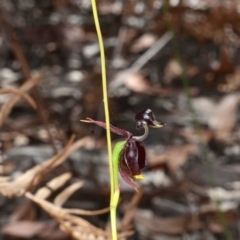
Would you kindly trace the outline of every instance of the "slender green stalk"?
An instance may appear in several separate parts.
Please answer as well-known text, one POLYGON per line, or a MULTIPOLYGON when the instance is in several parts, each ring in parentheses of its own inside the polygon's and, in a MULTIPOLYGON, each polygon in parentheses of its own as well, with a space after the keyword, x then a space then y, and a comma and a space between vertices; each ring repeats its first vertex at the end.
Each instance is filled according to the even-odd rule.
POLYGON ((102 82, 103 95, 104 107, 105 117, 106 127, 107 139, 108 157, 109 161, 110 181, 111 187, 110 208, 111 227, 112 233, 112 238, 113 240, 117 240, 117 233, 116 214, 116 210, 119 197, 119 188, 115 186, 116 182, 116 178, 118 184, 118 172, 114 171, 113 164, 112 149, 111 142, 110 121, 109 113, 108 100, 107 84, 106 69, 106 65, 104 47, 99 20, 96 2, 95 0, 91 0, 92 9, 93 13, 94 21, 97 33, 100 51, 101 62, 102 82))

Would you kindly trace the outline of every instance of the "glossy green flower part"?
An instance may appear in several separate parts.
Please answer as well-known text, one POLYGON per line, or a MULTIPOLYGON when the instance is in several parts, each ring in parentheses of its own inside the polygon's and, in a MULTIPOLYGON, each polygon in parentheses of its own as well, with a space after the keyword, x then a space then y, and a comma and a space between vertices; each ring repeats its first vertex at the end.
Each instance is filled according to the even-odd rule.
MULTIPOLYGON (((128 131, 118 128, 110 124, 110 130, 114 133, 123 136, 126 140, 123 145, 122 149, 119 153, 118 162, 118 166, 119 172, 122 177, 125 181, 127 183, 131 186, 137 191, 137 186, 134 180, 140 180, 144 178, 142 174, 141 175, 141 170, 145 167, 147 163, 146 158, 146 153, 144 145, 142 141, 147 137, 148 133, 148 127, 159 128, 166 125, 157 121, 153 112, 149 109, 145 109, 136 114, 135 118, 136 122, 136 128, 145 130, 144 134, 140 136, 133 136, 133 134, 128 131)), ((106 128, 106 124, 100 121, 96 121, 90 118, 85 119, 87 120, 81 120, 81 121, 95 124, 101 127, 106 128)))

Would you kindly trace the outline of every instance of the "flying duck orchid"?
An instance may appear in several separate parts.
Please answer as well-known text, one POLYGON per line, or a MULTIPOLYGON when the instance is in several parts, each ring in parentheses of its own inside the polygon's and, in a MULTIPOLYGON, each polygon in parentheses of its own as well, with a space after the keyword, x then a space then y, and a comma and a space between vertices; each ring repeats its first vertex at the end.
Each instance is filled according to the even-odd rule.
MULTIPOLYGON (((126 130, 118 128, 112 125, 110 127, 111 132, 124 137, 126 141, 117 143, 116 148, 118 144, 118 150, 117 163, 120 174, 125 181, 137 191, 137 186, 134 180, 140 180, 144 178, 141 173, 141 169, 143 169, 146 165, 146 153, 143 141, 148 135, 149 127, 156 128, 162 128, 165 124, 157 121, 155 116, 152 111, 153 110, 148 109, 144 109, 135 115, 136 127, 138 129, 144 129, 143 135, 139 136, 135 136, 130 132, 126 130)), ((87 120, 81 120, 81 121, 95 124, 101 127, 106 128, 105 122, 97 121, 90 118, 85 119, 87 120)))

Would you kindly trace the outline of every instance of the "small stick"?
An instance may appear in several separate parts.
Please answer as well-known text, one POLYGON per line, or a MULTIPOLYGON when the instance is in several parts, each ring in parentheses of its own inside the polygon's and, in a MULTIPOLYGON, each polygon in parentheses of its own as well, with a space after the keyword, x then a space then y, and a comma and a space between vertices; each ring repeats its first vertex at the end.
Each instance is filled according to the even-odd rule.
POLYGON ((124 81, 125 78, 129 75, 137 72, 155 55, 173 38, 173 33, 171 32, 166 32, 158 41, 141 56, 133 63, 131 67, 124 71, 119 75, 109 84, 109 88, 112 90, 116 88, 121 85, 124 81))

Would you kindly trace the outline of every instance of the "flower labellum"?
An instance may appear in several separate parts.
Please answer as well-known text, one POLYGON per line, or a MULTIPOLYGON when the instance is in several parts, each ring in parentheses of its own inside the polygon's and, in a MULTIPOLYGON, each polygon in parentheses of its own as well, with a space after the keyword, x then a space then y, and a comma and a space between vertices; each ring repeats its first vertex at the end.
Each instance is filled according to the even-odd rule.
POLYGON ((165 124, 157 121, 156 118, 151 109, 145 109, 136 114, 135 118, 136 122, 136 127, 137 129, 141 129, 145 126, 147 126, 155 128, 160 128, 164 126, 165 124))

